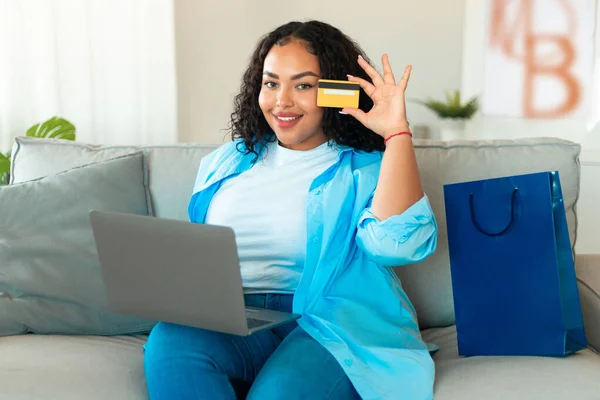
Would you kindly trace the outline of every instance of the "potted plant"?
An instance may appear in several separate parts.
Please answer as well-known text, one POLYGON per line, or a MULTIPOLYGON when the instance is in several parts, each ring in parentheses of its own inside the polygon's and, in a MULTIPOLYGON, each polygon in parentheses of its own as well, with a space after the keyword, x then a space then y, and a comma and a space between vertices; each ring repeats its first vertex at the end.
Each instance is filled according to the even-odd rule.
MULTIPOLYGON (((62 118, 54 116, 46 121, 41 123, 36 124, 26 131, 26 136, 30 137, 45 138, 51 138, 69 140, 76 140, 76 135, 75 126, 70 122, 62 118)), ((5 185, 9 183, 10 165, 10 159, 11 157, 10 152, 5 155, 0 153, 0 185, 5 185)))
POLYGON ((446 97, 445 102, 432 99, 418 102, 423 105, 435 113, 442 121, 440 131, 441 140, 454 140, 464 137, 465 125, 466 121, 472 117, 477 111, 479 107, 477 98, 475 97, 464 103, 461 100, 461 92, 457 90, 452 93, 446 92, 446 97))

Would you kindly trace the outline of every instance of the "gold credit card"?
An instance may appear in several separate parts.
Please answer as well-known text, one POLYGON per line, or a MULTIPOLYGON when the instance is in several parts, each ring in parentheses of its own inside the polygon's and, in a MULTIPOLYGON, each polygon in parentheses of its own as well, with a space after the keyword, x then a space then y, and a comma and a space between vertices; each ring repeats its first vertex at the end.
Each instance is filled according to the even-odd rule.
POLYGON ((348 81, 328 80, 318 80, 318 88, 317 105, 321 107, 347 108, 358 108, 359 102, 359 93, 360 85, 357 83, 348 81))

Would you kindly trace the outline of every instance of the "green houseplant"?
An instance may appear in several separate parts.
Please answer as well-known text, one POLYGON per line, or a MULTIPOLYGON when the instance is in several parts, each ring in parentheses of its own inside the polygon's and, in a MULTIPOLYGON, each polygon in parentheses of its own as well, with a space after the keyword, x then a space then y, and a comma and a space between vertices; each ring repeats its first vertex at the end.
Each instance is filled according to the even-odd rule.
POLYGON ((418 102, 436 114, 441 120, 440 136, 444 140, 451 140, 461 138, 464 134, 465 123, 469 119, 479 110, 478 98, 474 97, 465 102, 462 101, 460 91, 456 90, 455 92, 445 92, 445 101, 430 99, 418 102))
MULTIPOLYGON (((26 131, 26 136, 40 138, 49 138, 69 140, 76 140, 76 132, 75 127, 72 123, 65 119, 55 116, 45 121, 34 125, 26 131)), ((0 185, 5 185, 9 183, 10 163, 11 156, 10 152, 5 155, 0 153, 0 185)))

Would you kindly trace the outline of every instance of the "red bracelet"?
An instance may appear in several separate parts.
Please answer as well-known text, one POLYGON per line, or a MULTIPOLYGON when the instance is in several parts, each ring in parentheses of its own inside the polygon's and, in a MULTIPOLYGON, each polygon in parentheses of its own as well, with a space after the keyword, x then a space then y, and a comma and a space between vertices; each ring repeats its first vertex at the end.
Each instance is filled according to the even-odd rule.
POLYGON ((384 141, 384 145, 387 144, 387 141, 392 138, 396 136, 397 136, 401 135, 406 134, 412 137, 412 133, 407 131, 403 132, 401 132, 393 134, 387 137, 384 141))

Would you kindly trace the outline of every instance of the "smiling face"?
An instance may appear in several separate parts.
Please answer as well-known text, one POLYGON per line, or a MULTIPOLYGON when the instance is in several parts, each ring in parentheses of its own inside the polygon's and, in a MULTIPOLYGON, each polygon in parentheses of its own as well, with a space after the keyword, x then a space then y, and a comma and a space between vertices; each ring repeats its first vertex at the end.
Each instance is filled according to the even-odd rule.
POLYGON ((324 109, 317 106, 317 87, 321 74, 318 58, 307 51, 305 43, 297 40, 293 40, 282 46, 274 45, 266 56, 263 67, 263 77, 261 90, 259 96, 259 105, 267 122, 276 135, 281 145, 294 150, 308 150, 319 146, 328 140, 323 131, 323 119, 324 109))

